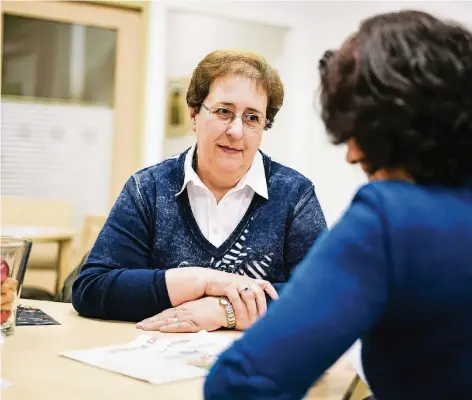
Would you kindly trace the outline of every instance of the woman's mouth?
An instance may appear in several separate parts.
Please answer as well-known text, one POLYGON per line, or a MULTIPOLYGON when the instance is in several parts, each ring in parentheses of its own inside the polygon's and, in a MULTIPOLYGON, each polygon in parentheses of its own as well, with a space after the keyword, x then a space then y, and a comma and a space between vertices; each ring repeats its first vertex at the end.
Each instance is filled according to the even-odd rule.
POLYGON ((238 154, 243 151, 241 150, 230 146, 218 145, 219 148, 225 153, 230 155, 234 155, 238 154))

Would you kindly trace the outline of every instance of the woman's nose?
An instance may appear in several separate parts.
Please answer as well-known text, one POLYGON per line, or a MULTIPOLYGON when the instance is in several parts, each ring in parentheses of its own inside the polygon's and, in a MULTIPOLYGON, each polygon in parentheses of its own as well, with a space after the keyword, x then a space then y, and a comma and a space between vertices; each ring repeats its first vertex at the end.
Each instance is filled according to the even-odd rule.
POLYGON ((352 139, 350 139, 347 144, 346 161, 351 164, 355 164, 359 162, 363 157, 362 151, 361 151, 356 142, 352 139))
POLYGON ((236 117, 229 125, 228 129, 227 130, 227 134, 231 136, 236 139, 241 139, 244 133, 243 128, 244 130, 244 128, 241 117, 236 117))

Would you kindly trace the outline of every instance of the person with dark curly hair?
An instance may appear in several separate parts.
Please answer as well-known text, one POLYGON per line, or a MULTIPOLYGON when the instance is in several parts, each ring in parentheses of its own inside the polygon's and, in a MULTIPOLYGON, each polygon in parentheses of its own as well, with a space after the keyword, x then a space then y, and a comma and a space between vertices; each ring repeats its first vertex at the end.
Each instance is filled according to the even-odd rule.
POLYGON ((359 338, 362 342, 362 360, 367 379, 377 400, 443 399, 466 400, 472 397, 472 32, 455 23, 443 21, 423 12, 403 11, 374 16, 362 22, 358 31, 346 40, 339 50, 326 52, 320 63, 322 118, 335 144, 347 143, 347 162, 362 166, 371 181, 358 191, 349 208, 332 230, 324 233, 298 267, 291 281, 266 315, 254 325, 219 358, 211 370, 205 384, 205 399, 300 399, 315 381, 359 338))
POLYGON ((264 58, 256 54, 239 51, 219 50, 210 53, 201 60, 194 70, 186 96, 191 126, 196 138, 195 144, 184 152, 133 174, 126 183, 92 249, 72 286, 72 304, 81 315, 87 317, 138 322, 137 328, 148 331, 181 332, 213 331, 222 328, 244 330, 266 311, 269 301, 276 298, 294 269, 327 225, 311 181, 296 171, 274 161, 259 149, 264 133, 272 127, 284 97, 284 88, 278 73, 264 58))

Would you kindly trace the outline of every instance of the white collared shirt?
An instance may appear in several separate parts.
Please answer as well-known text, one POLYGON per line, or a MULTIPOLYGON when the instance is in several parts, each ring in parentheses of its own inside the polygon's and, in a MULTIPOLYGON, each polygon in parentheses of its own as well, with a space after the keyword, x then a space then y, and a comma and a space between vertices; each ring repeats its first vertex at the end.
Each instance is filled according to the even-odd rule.
POLYGON ((261 153, 257 151, 252 164, 248 171, 238 183, 238 184, 227 193, 225 195, 218 204, 212 192, 206 187, 192 167, 193 157, 196 146, 195 144, 188 152, 185 159, 184 168, 184 172, 185 176, 183 185, 177 196, 181 194, 186 186, 190 204, 194 217, 202 233, 206 239, 216 247, 218 247, 225 242, 238 225, 243 218, 250 205, 255 192, 264 198, 268 200, 268 192, 263 159, 261 153))

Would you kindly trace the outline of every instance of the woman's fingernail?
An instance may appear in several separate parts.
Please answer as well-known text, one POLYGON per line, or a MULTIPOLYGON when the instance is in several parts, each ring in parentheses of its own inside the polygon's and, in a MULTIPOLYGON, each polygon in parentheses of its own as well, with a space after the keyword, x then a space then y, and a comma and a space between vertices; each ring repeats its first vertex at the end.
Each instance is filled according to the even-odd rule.
POLYGON ((137 323, 136 326, 137 329, 141 329, 143 326, 144 325, 140 322, 141 323, 137 323))

